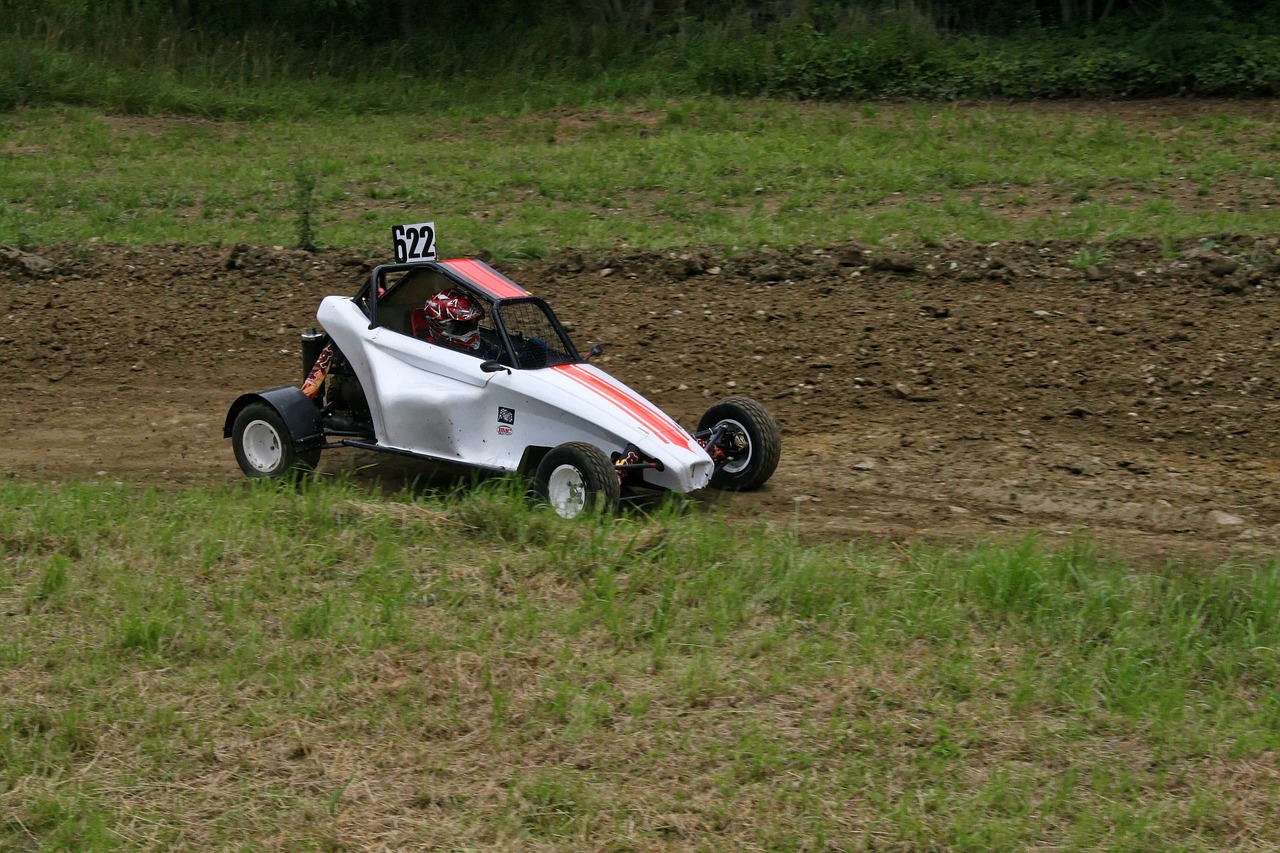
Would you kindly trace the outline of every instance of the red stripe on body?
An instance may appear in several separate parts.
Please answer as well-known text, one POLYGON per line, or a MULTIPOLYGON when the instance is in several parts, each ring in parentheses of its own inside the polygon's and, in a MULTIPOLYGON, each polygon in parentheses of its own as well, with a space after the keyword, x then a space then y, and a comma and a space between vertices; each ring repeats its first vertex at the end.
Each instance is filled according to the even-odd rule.
POLYGON ((447 267, 458 274, 470 283, 478 287, 496 299, 511 298, 530 295, 527 291, 483 262, 475 259, 455 259, 438 262, 443 266, 447 267))
POLYGON ((551 367, 587 389, 603 397, 628 414, 665 443, 692 449, 689 435, 666 415, 646 401, 607 381, 602 377, 577 364, 566 364, 551 367))

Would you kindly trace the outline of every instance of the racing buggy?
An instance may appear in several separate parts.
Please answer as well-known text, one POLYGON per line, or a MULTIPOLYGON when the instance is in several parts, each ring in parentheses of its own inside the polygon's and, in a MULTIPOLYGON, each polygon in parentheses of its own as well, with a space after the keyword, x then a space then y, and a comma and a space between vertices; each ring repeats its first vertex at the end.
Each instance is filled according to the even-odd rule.
POLYGON ((582 357, 549 305, 479 259, 410 259, 375 267, 354 296, 324 297, 315 315, 323 331, 312 329, 302 335, 303 383, 243 394, 232 403, 223 426, 241 470, 251 478, 287 478, 316 467, 323 450, 346 446, 494 473, 518 472, 532 478, 534 492, 562 516, 571 518, 587 510, 612 512, 624 501, 644 499, 666 491, 686 493, 708 487, 746 491, 760 488, 774 472, 780 457, 780 432, 773 418, 758 401, 732 395, 707 409, 692 432, 589 360, 602 351, 598 344, 582 357))

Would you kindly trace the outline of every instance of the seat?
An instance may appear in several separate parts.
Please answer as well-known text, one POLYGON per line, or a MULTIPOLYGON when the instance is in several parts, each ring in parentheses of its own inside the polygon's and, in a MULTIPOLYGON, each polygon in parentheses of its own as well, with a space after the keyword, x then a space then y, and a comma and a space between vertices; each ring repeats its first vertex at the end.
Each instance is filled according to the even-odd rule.
POLYGON ((410 328, 410 334, 419 339, 430 336, 426 313, 424 307, 418 307, 410 310, 409 314, 410 328))

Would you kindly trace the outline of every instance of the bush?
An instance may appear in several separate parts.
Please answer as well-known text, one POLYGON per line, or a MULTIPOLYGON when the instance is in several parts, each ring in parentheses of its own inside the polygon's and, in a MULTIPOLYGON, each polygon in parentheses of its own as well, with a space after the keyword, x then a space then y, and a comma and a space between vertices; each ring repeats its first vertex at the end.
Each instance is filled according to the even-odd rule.
POLYGON ((308 49, 290 41, 243 33, 236 37, 187 32, 173 38, 171 48, 147 52, 141 30, 131 36, 122 23, 81 43, 25 32, 0 37, 0 109, 55 103, 81 104, 134 113, 181 112, 224 118, 340 112, 422 110, 446 86, 467 91, 510 92, 517 99, 559 91, 562 97, 705 94, 786 97, 817 100, 1007 98, 1144 97, 1172 95, 1273 96, 1280 93, 1280 26, 1268 22, 1182 16, 1152 22, 1118 18, 1082 29, 1023 28, 1008 36, 969 35, 936 29, 933 22, 915 14, 837 16, 762 21, 745 14, 690 22, 652 34, 614 34, 603 51, 548 28, 519 34, 509 29, 492 34, 512 49, 477 51, 483 32, 447 49, 435 33, 425 32, 404 43, 366 45, 338 40, 308 49), (491 59, 477 67, 479 54, 491 59))
POLYGON ((1196 41, 1180 43, 1131 29, 1103 34, 1043 30, 1004 39, 937 34, 926 28, 904 24, 866 33, 799 31, 755 35, 736 44, 709 45, 695 77, 711 93, 734 96, 789 95, 807 99, 832 100, 905 97, 930 99, 1002 97, 1007 98, 1143 97, 1170 95, 1267 96, 1280 92, 1280 35, 1231 32, 1200 34, 1196 41))

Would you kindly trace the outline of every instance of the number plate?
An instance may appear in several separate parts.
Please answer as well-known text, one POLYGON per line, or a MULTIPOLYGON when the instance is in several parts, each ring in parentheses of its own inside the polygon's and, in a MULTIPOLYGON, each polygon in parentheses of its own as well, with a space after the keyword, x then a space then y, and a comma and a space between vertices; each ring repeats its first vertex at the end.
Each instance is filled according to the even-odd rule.
POLYGON ((419 263, 436 260, 436 234, 434 223, 422 223, 420 224, 394 226, 392 230, 395 263, 419 263))

